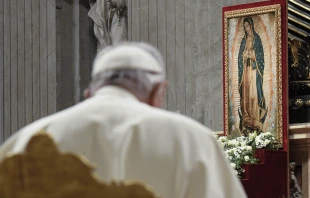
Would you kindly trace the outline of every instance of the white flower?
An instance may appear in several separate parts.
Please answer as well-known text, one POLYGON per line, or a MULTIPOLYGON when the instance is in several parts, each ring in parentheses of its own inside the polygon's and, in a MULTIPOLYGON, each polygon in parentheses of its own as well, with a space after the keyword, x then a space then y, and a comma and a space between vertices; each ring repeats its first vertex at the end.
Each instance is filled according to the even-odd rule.
POLYGON ((271 141, 267 139, 264 141, 265 145, 268 145, 270 142, 271 141))
POLYGON ((233 155, 235 151, 235 148, 227 150, 227 153, 231 155, 233 155))
POLYGON ((250 160, 249 156, 245 156, 244 159, 245 161, 249 161, 250 160))
POLYGON ((266 145, 264 141, 260 140, 258 141, 256 141, 256 147, 259 149, 266 147, 266 145))
POLYGON ((222 148, 226 147, 225 146, 225 143, 221 142, 219 143, 222 148))
POLYGON ((270 132, 266 132, 265 135, 271 135, 271 133, 270 132))
POLYGON ((252 151, 252 147, 251 146, 247 146, 246 149, 248 151, 252 151))
POLYGON ((236 140, 239 142, 245 142, 246 141, 246 137, 242 136, 241 137, 237 137, 236 140))
POLYGON ((231 140, 229 140, 228 143, 228 145, 233 145, 231 146, 237 147, 239 144, 239 142, 235 139, 231 140))
POLYGON ((257 136, 255 139, 255 142, 261 141, 261 136, 257 136))
POLYGON ((238 175, 238 171, 236 170, 234 170, 235 175, 238 175))
POLYGON ((240 148, 241 147, 235 149, 233 154, 234 154, 237 159, 238 159, 242 156, 240 154, 244 153, 243 152, 240 148))
POLYGON ((249 140, 251 141, 255 139, 256 137, 256 133, 250 133, 249 136, 249 140))
POLYGON ((246 146, 246 142, 244 141, 245 142, 241 142, 241 146, 244 147, 246 146))
POLYGON ((218 138, 218 141, 223 142, 227 142, 227 137, 226 136, 222 136, 218 138))
POLYGON ((236 168, 236 164, 234 163, 229 164, 231 165, 231 167, 235 169, 236 168))

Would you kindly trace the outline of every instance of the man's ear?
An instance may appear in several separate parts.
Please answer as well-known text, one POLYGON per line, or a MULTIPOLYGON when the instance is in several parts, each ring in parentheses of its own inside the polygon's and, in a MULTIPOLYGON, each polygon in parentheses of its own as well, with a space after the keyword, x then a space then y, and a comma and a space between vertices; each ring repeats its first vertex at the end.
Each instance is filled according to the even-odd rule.
POLYGON ((165 81, 160 83, 159 83, 154 87, 152 92, 150 96, 150 105, 154 107, 161 108, 163 106, 165 99, 166 89, 167 85, 167 81, 165 81))
POLYGON ((84 98, 86 99, 91 97, 91 93, 89 88, 85 88, 87 89, 84 89, 83 94, 84 98))

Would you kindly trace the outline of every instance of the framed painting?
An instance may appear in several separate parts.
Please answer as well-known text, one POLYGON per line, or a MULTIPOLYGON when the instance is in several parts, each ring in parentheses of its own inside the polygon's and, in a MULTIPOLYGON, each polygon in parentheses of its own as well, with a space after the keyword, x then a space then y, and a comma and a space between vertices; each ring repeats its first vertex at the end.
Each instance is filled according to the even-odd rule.
POLYGON ((270 132, 282 142, 283 147, 287 148, 288 119, 287 121, 287 63, 286 59, 287 55, 287 25, 286 6, 285 1, 277 0, 271 1, 263 2, 226 7, 223 8, 223 62, 224 94, 224 134, 233 136, 246 135, 252 132, 262 133, 266 132, 270 132))

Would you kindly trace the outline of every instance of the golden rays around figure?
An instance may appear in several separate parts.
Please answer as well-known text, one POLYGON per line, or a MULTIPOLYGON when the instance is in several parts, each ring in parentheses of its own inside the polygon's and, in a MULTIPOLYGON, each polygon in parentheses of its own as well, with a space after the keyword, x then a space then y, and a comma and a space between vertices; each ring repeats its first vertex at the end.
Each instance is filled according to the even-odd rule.
POLYGON ((154 193, 145 185, 138 183, 133 183, 126 182, 106 184, 97 180, 92 173, 94 169, 86 160, 74 154, 64 154, 60 153, 52 139, 43 130, 36 135, 32 137, 27 146, 24 153, 9 156, 0 163, 0 197, 3 198, 86 198, 95 198, 99 197, 112 198, 155 198, 154 193))

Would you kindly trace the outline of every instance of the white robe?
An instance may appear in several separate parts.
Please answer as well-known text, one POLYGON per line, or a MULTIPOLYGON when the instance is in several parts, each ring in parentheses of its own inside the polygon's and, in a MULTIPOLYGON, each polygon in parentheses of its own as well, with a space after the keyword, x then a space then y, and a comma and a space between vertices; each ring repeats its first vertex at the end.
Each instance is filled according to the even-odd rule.
POLYGON ((0 161, 9 153, 18 153, 23 151, 31 136, 44 127, 53 138, 62 152, 72 152, 83 155, 97 167, 96 173, 103 181, 120 180, 131 180, 140 181, 151 186, 156 193, 164 198, 242 198, 246 196, 239 180, 234 174, 228 162, 210 130, 193 120, 181 115, 154 108, 140 102, 130 93, 120 88, 112 86, 107 86, 99 90, 95 96, 68 109, 37 121, 14 134, 0 149, 0 161))

